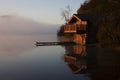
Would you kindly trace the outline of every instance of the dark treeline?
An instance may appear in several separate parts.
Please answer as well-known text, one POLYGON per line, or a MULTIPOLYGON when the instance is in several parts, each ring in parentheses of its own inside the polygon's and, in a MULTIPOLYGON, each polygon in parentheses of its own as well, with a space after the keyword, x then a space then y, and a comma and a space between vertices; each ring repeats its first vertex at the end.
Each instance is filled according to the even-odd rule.
POLYGON ((119 6, 120 0, 87 0, 84 2, 85 3, 81 5, 77 12, 79 13, 77 14, 88 14, 94 16, 101 16, 101 18, 100 18, 95 21, 93 21, 94 25, 97 25, 99 28, 97 35, 98 40, 100 44, 109 44, 111 45, 114 44, 112 45, 116 44, 120 44, 120 9, 119 11, 120 5, 119 6))
POLYGON ((64 34, 64 25, 61 25, 59 30, 57 32, 58 37, 59 36, 63 36, 64 34))

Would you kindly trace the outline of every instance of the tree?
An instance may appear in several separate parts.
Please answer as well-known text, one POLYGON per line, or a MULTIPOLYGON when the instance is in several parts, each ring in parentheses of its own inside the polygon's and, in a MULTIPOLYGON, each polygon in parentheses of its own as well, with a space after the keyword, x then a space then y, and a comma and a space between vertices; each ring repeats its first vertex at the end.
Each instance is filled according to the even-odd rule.
MULTIPOLYGON (((65 9, 62 9, 61 15, 63 19, 64 17, 65 23, 66 25, 71 15, 71 12, 72 10, 69 5, 68 6, 67 5, 65 9)), ((58 37, 59 36, 63 36, 64 34, 64 25, 65 27, 64 23, 63 26, 62 24, 57 32, 58 37)))
POLYGON ((67 22, 69 19, 70 18, 72 9, 71 9, 69 5, 68 6, 67 5, 65 9, 62 9, 61 15, 63 19, 64 17, 65 20, 66 25, 67 23, 67 22))
POLYGON ((58 37, 59 36, 63 36, 64 34, 64 24, 63 26, 62 24, 57 32, 58 37))
POLYGON ((119 6, 120 0, 91 0, 87 2, 86 2, 83 4, 81 6, 78 10, 78 14, 89 14, 95 16, 101 16, 101 18, 95 21, 92 22, 97 25, 98 27, 99 25, 99 29, 97 35, 97 36, 99 43, 104 44, 120 44, 120 22, 119 24, 120 18, 120 9, 119 11, 120 4, 119 6))

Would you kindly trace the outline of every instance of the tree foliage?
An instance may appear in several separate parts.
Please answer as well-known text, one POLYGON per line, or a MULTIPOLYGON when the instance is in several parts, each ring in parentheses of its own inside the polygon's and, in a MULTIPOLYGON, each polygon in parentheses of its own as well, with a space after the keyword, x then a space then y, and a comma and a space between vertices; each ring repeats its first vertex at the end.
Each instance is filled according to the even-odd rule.
POLYGON ((66 24, 67 22, 70 17, 72 9, 71 9, 69 5, 67 6, 66 7, 63 11, 62 9, 61 15, 65 20, 66 24))
POLYGON ((63 36, 64 34, 64 24, 63 26, 62 24, 57 32, 58 37, 59 36, 63 36))
POLYGON ((96 21, 92 22, 95 24, 98 26, 99 26, 99 30, 97 36, 98 39, 101 44, 120 44, 120 9, 119 11, 120 5, 119 6, 120 0, 86 0, 81 6, 78 10, 78 12, 77 10, 78 14, 89 14, 95 16, 101 16, 101 18, 96 21))

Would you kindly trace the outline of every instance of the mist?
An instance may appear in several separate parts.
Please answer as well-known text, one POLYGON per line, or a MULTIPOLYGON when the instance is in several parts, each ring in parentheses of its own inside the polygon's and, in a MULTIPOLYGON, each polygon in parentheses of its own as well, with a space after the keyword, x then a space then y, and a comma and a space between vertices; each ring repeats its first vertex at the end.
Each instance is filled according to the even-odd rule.
POLYGON ((27 19, 23 17, 10 15, 2 15, 4 16, 0 16, 0 35, 33 35, 48 34, 56 34, 59 27, 59 25, 51 25, 43 23, 39 23, 32 20, 27 19))

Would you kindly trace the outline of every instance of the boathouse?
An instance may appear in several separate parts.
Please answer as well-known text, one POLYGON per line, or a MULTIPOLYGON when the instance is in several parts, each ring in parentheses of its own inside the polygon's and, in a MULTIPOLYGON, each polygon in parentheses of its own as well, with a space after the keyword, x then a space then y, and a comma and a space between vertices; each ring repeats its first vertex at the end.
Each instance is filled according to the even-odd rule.
POLYGON ((85 14, 73 14, 71 18, 69 19, 67 23, 64 27, 64 33, 67 34, 73 34, 74 36, 74 37, 73 41, 80 44, 94 43, 97 42, 96 35, 96 34, 98 30, 98 28, 94 26, 93 27, 92 21, 96 20, 95 19, 95 18, 89 15, 85 14))

